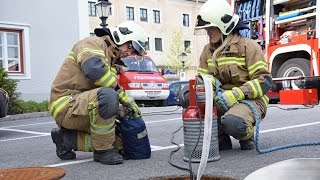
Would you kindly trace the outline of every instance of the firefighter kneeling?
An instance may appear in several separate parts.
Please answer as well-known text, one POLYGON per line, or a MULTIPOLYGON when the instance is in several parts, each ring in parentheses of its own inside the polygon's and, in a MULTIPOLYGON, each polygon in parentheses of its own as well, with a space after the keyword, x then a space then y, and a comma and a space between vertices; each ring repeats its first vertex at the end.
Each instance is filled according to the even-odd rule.
POLYGON ((238 101, 246 100, 253 104, 255 108, 260 115, 260 119, 264 119, 268 105, 268 98, 266 94, 271 87, 271 74, 268 72, 267 65, 262 49, 255 41, 241 36, 238 31, 248 28, 239 18, 238 14, 234 14, 230 4, 225 0, 208 0, 201 7, 197 17, 196 32, 200 29, 206 31, 210 42, 204 48, 200 57, 200 62, 198 70, 198 74, 204 75, 208 74, 213 76, 212 81, 213 86, 217 92, 217 96, 214 98, 215 104, 218 108, 218 124, 219 150, 225 150, 232 149, 230 135, 238 139, 242 150, 249 150, 254 149, 254 145, 253 141, 255 118, 250 108, 245 104, 238 101))
POLYGON ((59 158, 64 160, 75 159, 76 155, 75 151, 93 152, 94 156, 94 160, 103 164, 119 164, 123 162, 123 158, 122 154, 123 150, 122 140, 120 134, 117 130, 116 118, 119 113, 119 106, 129 109, 133 118, 141 118, 141 114, 138 107, 133 98, 128 95, 119 85, 116 78, 117 74, 116 70, 116 66, 124 64, 120 58, 130 55, 134 55, 145 56, 145 50, 144 46, 147 38, 143 29, 138 25, 132 22, 124 22, 113 28, 95 29, 96 37, 88 37, 76 43, 65 60, 56 77, 53 83, 50 96, 49 109, 59 128, 54 128, 51 132, 52 139, 56 146, 56 153, 59 158))

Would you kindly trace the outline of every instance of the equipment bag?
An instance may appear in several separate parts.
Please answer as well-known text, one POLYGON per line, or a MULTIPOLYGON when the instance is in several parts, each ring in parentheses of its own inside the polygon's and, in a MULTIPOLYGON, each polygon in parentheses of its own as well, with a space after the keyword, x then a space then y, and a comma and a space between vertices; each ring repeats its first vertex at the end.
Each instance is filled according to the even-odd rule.
POLYGON ((124 152, 127 159, 143 159, 150 158, 151 154, 151 149, 149 141, 146 127, 144 122, 141 118, 137 118, 129 117, 130 118, 125 118, 121 120, 120 126, 122 138, 123 138, 124 152))
POLYGON ((7 115, 8 109, 8 104, 9 98, 8 94, 4 89, 0 88, 0 118, 5 117, 7 115))

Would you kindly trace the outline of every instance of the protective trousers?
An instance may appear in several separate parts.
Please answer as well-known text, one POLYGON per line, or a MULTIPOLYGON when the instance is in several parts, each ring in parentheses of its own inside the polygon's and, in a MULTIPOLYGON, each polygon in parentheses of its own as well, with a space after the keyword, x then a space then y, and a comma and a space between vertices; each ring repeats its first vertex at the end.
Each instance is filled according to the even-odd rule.
MULTIPOLYGON (((222 110, 218 108, 218 112, 219 120, 221 120, 219 123, 220 128, 219 129, 221 132, 218 133, 224 133, 232 136, 236 139, 241 140, 246 140, 252 138, 254 134, 255 118, 253 113, 251 109, 246 105, 242 103, 240 103, 230 108, 227 112, 223 112, 222 110)), ((257 100, 246 100, 253 104, 256 109, 260 115, 260 116, 261 121, 264 117, 266 113, 267 109, 267 105, 265 105, 263 101, 259 99, 255 99, 257 100)))
POLYGON ((68 104, 60 111, 56 119, 58 126, 63 128, 72 130, 76 130, 77 134, 77 150, 80 151, 91 152, 89 151, 97 150, 97 151, 110 149, 114 147, 117 150, 122 150, 123 148, 120 133, 116 133, 115 129, 116 125, 116 117, 119 111, 119 104, 118 95, 113 89, 109 88, 99 88, 83 92, 72 97, 68 104))

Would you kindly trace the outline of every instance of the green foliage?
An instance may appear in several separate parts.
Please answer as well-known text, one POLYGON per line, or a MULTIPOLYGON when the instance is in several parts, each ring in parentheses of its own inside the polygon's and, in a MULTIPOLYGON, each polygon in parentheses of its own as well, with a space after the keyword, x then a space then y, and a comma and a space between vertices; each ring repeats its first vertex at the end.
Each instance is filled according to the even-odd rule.
POLYGON ((187 56, 185 58, 185 68, 186 70, 191 63, 190 57, 191 49, 190 45, 187 49, 184 49, 184 45, 183 36, 181 29, 174 32, 171 39, 170 52, 168 56, 167 65, 168 66, 170 70, 172 70, 176 72, 179 72, 182 68, 181 56, 179 55, 183 52, 186 52, 187 56))
POLYGON ((48 111, 48 101, 44 101, 39 103, 31 100, 29 101, 24 101, 20 99, 20 94, 17 90, 17 85, 18 81, 9 78, 7 73, 4 69, 4 68, 0 66, 0 88, 1 88, 7 91, 9 96, 8 111, 8 115, 18 114, 34 112, 41 112, 48 111))
POLYGON ((48 111, 48 101, 44 101, 40 103, 37 102, 32 100, 28 100, 30 101, 25 101, 21 102, 22 111, 23 113, 40 112, 48 111))
POLYGON ((21 109, 21 104, 22 100, 20 100, 20 92, 19 94, 16 90, 18 81, 9 78, 7 73, 1 65, 0 68, 0 88, 2 88, 8 92, 9 98, 8 110, 8 114, 17 114, 21 113, 22 107, 21 109))

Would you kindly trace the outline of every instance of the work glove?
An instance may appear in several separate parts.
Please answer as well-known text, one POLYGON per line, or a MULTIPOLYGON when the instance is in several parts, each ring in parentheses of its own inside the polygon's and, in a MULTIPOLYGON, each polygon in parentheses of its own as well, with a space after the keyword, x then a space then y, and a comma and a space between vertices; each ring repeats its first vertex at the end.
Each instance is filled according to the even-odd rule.
POLYGON ((125 91, 121 89, 120 91, 119 89, 119 97, 120 103, 124 105, 125 106, 127 110, 131 111, 132 116, 135 118, 142 118, 141 113, 138 106, 132 97, 129 96, 125 91))
POLYGON ((113 76, 116 77, 117 77, 118 74, 117 67, 110 67, 110 70, 113 76))
POLYGON ((225 90, 217 93, 217 94, 214 98, 214 99, 218 106, 222 107, 225 111, 229 110, 232 107, 237 104, 238 104, 238 101, 242 100, 245 98, 244 94, 240 88, 236 87, 235 87, 231 89, 233 90, 225 90))

